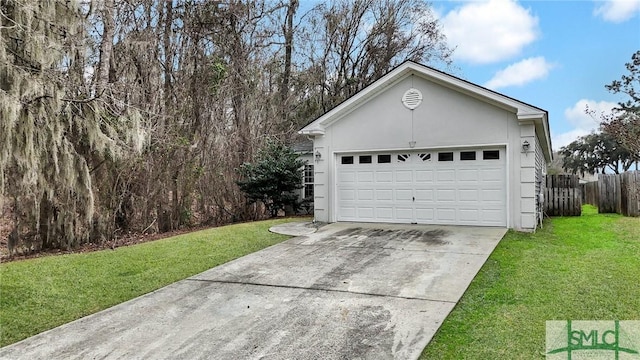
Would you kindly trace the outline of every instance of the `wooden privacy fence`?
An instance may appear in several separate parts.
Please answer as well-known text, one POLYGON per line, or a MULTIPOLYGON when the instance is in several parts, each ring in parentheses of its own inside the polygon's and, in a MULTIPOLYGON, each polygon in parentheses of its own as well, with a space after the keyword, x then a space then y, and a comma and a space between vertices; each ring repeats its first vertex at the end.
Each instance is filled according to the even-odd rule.
POLYGON ((582 201, 581 190, 579 186, 579 180, 577 175, 546 175, 546 186, 544 196, 544 212, 549 216, 581 216, 582 201))
POLYGON ((620 174, 621 184, 620 197, 621 195, 621 206, 620 213, 625 216, 631 216, 635 217, 640 216, 640 171, 634 171, 632 172, 627 172, 620 174))
POLYGON ((600 174, 598 178, 598 209, 599 213, 616 213, 621 206, 620 188, 621 186, 620 179, 617 175, 600 174))
POLYGON ((598 181, 589 182, 581 185, 582 195, 582 200, 584 204, 589 204, 594 206, 598 206, 599 193, 598 181))
POLYGON ((640 216, 640 171, 632 171, 619 174, 599 174, 598 181, 583 184, 583 198, 584 202, 598 207, 599 213, 618 213, 627 216, 640 216))

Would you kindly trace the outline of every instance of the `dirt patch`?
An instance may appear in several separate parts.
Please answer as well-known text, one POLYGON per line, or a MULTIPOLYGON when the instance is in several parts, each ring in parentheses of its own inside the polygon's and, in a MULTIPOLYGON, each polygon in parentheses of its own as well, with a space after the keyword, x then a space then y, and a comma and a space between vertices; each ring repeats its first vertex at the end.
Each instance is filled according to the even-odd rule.
POLYGON ((437 230, 422 231, 419 237, 420 241, 432 244, 439 245, 444 245, 450 243, 443 239, 448 235, 447 231, 440 229, 435 229, 437 230))
POLYGON ((204 227, 200 228, 187 229, 170 232, 150 234, 141 234, 133 233, 126 236, 99 244, 95 243, 87 243, 71 250, 61 250, 59 249, 45 250, 38 252, 31 252, 19 254, 10 257, 7 245, 7 236, 0 237, 0 262, 4 263, 48 256, 84 253, 109 249, 114 249, 120 247, 133 245, 153 241, 178 235, 194 231, 205 229, 209 227, 204 227))
POLYGON ((419 242, 435 245, 444 245, 450 243, 444 239, 446 239, 448 232, 442 229, 424 230, 419 229, 403 230, 378 229, 374 228, 370 229, 354 228, 349 228, 336 233, 336 236, 343 236, 352 237, 363 236, 369 239, 369 240, 365 242, 367 246, 375 247, 380 246, 384 247, 384 244, 389 240, 400 240, 404 243, 419 242))
POLYGON ((12 218, 13 214, 10 210, 10 207, 6 204, 6 200, 0 197, 0 257, 0 261, 5 262, 4 258, 8 253, 7 245, 8 237, 13 228, 13 224, 10 219, 12 218))
POLYGON ((9 257, 8 242, 8 238, 14 226, 12 221, 13 215, 12 209, 5 199, 0 199, 0 205, 3 205, 0 209, 0 263, 3 263, 41 257, 66 254, 83 253, 108 249, 114 249, 118 247, 133 245, 174 236, 194 231, 210 228, 212 226, 204 226, 178 230, 173 232, 147 234, 139 233, 130 233, 120 236, 113 240, 100 243, 87 243, 71 250, 62 250, 58 249, 44 250, 38 252, 28 251, 19 252, 9 257))
POLYGON ((333 235, 337 237, 344 236, 349 236, 353 234, 358 234, 362 232, 362 228, 358 227, 354 228, 350 228, 342 230, 334 234, 336 235, 333 235))
MULTIPOLYGON (((10 224, 7 217, 0 216, 0 263, 18 261, 27 259, 58 255, 84 253, 110 249, 139 244, 171 237, 187 233, 213 228, 217 226, 201 226, 182 229, 169 232, 148 234, 136 233, 130 233, 113 240, 102 243, 92 243, 84 244, 71 250, 65 250, 55 249, 19 254, 15 254, 10 258, 7 243, 8 235, 11 231, 10 224)), ((232 225, 230 224, 220 224, 219 226, 232 225)), ((298 216, 303 219, 306 216, 298 216)))

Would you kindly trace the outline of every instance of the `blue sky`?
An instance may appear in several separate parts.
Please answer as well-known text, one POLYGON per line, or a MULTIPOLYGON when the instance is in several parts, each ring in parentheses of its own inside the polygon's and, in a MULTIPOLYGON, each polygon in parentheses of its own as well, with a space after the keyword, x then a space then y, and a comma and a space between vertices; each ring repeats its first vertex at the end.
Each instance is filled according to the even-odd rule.
POLYGON ((554 151, 597 128, 599 123, 584 112, 586 107, 606 112, 620 100, 626 100, 623 96, 609 93, 603 86, 627 73, 624 64, 631 60, 631 55, 640 48, 640 0, 596 1, 536 1, 487 0, 483 1, 433 1, 433 7, 442 24, 450 46, 455 46, 453 74, 549 111, 549 118, 554 151))

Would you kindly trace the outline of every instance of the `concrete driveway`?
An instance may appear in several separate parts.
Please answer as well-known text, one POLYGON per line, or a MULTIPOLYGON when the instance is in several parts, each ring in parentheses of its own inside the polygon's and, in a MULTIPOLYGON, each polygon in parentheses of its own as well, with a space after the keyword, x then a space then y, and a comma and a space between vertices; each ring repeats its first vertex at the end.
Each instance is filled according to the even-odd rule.
POLYGON ((418 357, 505 233, 505 228, 337 223, 325 226, 315 233, 295 238, 212 269, 154 292, 0 349, 1 359, 96 359, 101 358, 152 359, 414 359, 418 357))

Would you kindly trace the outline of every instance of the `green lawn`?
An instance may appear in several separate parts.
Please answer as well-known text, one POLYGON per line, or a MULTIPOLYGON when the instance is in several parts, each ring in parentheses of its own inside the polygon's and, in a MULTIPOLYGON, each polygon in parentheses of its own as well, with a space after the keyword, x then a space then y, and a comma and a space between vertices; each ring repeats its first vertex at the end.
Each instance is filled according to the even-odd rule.
POLYGON ((128 300, 234 259, 280 242, 290 237, 267 232, 270 226, 289 221, 301 221, 295 218, 239 224, 209 229, 133 246, 82 254, 52 256, 3 264, 0 265, 0 346, 4 346, 68 322, 128 300))
MULTIPOLYGON (((423 359, 527 359, 544 357, 545 320, 612 319, 640 319, 640 218, 625 218, 618 215, 599 215, 593 207, 586 206, 581 217, 555 218, 545 223, 545 227, 534 234, 509 232, 495 250, 423 354, 423 359)), ((268 226, 292 220, 285 219, 220 227, 129 247, 84 254, 53 256, 0 265, 0 347, 135 297, 220 264, 279 242, 288 237, 267 233, 268 226)))
POLYGON ((640 218, 627 218, 611 214, 597 214, 597 208, 585 206, 581 217, 554 218, 534 234, 509 232, 491 255, 460 301, 422 354, 421 359, 525 359, 544 358, 545 346, 545 320, 640 320, 640 218))

